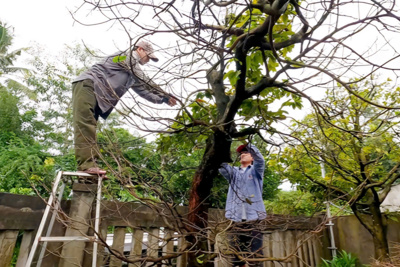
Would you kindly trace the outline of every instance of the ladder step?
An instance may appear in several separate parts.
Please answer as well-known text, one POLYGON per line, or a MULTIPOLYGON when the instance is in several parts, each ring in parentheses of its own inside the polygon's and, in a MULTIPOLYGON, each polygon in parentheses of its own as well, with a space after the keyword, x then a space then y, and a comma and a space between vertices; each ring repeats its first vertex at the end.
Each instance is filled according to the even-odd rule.
POLYGON ((46 242, 54 242, 75 241, 79 241, 92 242, 96 241, 96 238, 93 236, 84 237, 82 236, 55 236, 51 237, 41 237, 40 236, 39 241, 46 242))
POLYGON ((90 174, 82 172, 63 172, 62 175, 65 176, 74 176, 89 177, 98 177, 98 175, 94 174, 90 174))

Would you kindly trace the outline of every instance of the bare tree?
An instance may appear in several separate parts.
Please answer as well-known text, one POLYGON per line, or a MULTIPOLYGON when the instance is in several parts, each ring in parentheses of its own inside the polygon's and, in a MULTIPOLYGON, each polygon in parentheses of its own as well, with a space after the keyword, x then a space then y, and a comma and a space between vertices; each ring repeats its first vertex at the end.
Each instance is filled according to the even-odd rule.
MULTIPOLYGON (((194 235, 207 227, 207 202, 218 168, 222 162, 230 161, 230 147, 233 140, 257 134, 265 141, 275 145, 267 136, 275 132, 274 123, 286 118, 285 111, 291 108, 302 108, 304 99, 321 112, 325 109, 318 100, 319 92, 331 87, 332 83, 340 84, 341 88, 365 102, 384 109, 395 109, 399 107, 374 102, 367 96, 362 96, 352 89, 352 84, 359 83, 372 74, 384 71, 396 81, 399 70, 397 62, 399 54, 394 44, 395 35, 399 32, 399 15, 395 1, 327 1, 263 0, 255 2, 233 0, 229 1, 218 1, 214 0, 182 2, 174 1, 166 2, 150 0, 142 1, 83 1, 83 5, 73 14, 78 22, 87 24, 81 14, 95 13, 103 16, 97 23, 108 23, 113 27, 120 27, 126 32, 129 47, 143 37, 150 38, 169 59, 159 68, 155 75, 175 95, 180 99, 180 108, 168 113, 140 102, 133 96, 134 104, 128 102, 120 112, 134 114, 126 120, 138 129, 151 132, 173 134, 182 133, 199 135, 207 138, 204 156, 193 178, 189 203, 189 231, 194 234, 187 240, 194 245, 198 240, 194 235)), ((196 266, 196 253, 190 253, 191 266, 196 266)), ((197 243, 197 256, 207 240, 197 243)))

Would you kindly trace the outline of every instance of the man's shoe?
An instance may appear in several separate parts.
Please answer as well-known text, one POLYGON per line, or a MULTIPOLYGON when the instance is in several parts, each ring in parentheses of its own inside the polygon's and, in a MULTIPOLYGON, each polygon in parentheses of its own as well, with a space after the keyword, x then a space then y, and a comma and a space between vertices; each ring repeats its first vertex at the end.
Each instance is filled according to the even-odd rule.
POLYGON ((101 169, 97 167, 93 167, 82 171, 78 171, 78 173, 84 173, 92 175, 91 177, 80 177, 79 182, 88 184, 92 184, 98 182, 98 178, 100 177, 104 180, 107 180, 108 178, 106 175, 106 171, 101 169))

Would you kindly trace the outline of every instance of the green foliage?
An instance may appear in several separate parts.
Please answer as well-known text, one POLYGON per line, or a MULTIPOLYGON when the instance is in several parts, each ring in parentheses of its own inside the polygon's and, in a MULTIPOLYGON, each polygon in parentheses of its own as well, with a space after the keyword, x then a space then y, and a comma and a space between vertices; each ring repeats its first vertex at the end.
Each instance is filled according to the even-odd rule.
POLYGON ((57 167, 54 158, 51 158, 51 155, 45 151, 43 146, 32 138, 26 135, 22 130, 20 135, 18 135, 14 132, 2 132, 0 135, 0 162, 2 163, 0 166, 0 191, 18 194, 25 194, 30 195, 34 194, 32 187, 33 186, 40 192, 46 195, 48 193, 45 188, 50 186, 52 181, 54 178, 54 171, 57 167))
POLYGON ((228 79, 230 83, 233 87, 235 86, 239 78, 240 72, 241 71, 237 71, 232 70, 228 71, 224 76, 224 79, 228 79))
POLYGON ((312 216, 316 212, 321 211, 324 207, 318 204, 318 200, 310 193, 301 191, 279 191, 275 198, 268 200, 264 201, 266 208, 267 213, 273 214, 277 214, 297 216, 301 215, 306 216, 312 216))
POLYGON ((20 55, 21 51, 22 50, 19 50, 12 52, 9 51, 10 45, 11 47, 13 37, 11 31, 12 31, 11 27, 9 27, 0 22, 0 75, 11 72, 12 70, 13 61, 17 58, 16 57, 20 55))
MULTIPOLYGON (((274 54, 270 51, 261 51, 258 47, 257 49, 252 50, 246 58, 247 69, 246 78, 247 76, 246 86, 250 86, 256 84, 263 77, 262 70, 264 66, 264 57, 269 71, 275 72, 279 64, 276 59, 274 54)), ((227 24, 228 26, 249 31, 255 29, 265 22, 268 16, 257 9, 251 9, 238 16, 234 14, 227 15, 227 24)), ((289 5, 285 13, 278 20, 274 26, 272 36, 275 42, 281 42, 289 40, 295 33, 292 30, 292 22, 296 14, 294 10, 293 6, 289 5)), ((287 58, 288 54, 292 51, 293 46, 289 46, 277 51, 282 58, 287 58)), ((231 36, 230 41, 227 45, 228 48, 232 46, 238 38, 235 36, 231 36)), ((230 79, 231 85, 234 86, 234 80, 230 79)), ((267 40, 270 38, 266 36, 267 40)))
POLYGON ((360 264, 360 263, 357 257, 356 257, 350 253, 347 253, 347 252, 343 250, 338 253, 338 255, 331 260, 328 260, 322 259, 323 263, 319 266, 322 267, 356 267, 367 266, 360 264))
POLYGON ((275 199, 277 194, 280 192, 278 188, 281 183, 281 179, 280 175, 275 172, 270 168, 268 166, 268 158, 265 160, 267 161, 266 165, 267 165, 264 173, 263 188, 263 200, 271 200, 275 199))
MULTIPOLYGON (((174 203, 188 204, 189 191, 190 189, 192 179, 204 153, 204 147, 206 139, 206 135, 202 135, 187 133, 181 133, 174 135, 160 135, 156 141, 158 154, 161 156, 161 164, 162 172, 166 178, 166 188, 170 193, 174 203)), ((224 186, 223 179, 220 177, 215 179, 215 182, 212 194, 214 196, 219 195, 218 190, 220 186, 224 186)), ((217 206, 221 205, 221 201, 216 201, 214 197, 210 202, 213 203, 218 202, 217 206)))
POLYGON ((102 155, 103 168, 109 171, 108 177, 111 178, 105 184, 106 192, 105 197, 109 199, 115 199, 121 201, 137 201, 144 198, 152 201, 159 202, 162 197, 155 192, 163 193, 167 200, 170 196, 167 191, 164 193, 168 185, 167 180, 161 168, 161 157, 156 151, 154 144, 150 143, 146 143, 145 139, 131 134, 125 129, 121 128, 117 128, 118 117, 116 113, 113 115, 114 123, 105 125, 101 125, 101 129, 98 134, 98 141, 102 155))
POLYGON ((21 131, 22 122, 22 118, 19 114, 18 103, 19 105, 19 99, 11 94, 5 87, 0 87, 0 129, 2 129, 2 133, 3 139, 6 132, 10 133, 11 132, 17 132, 17 133, 21 131))
POLYGON ((13 63, 21 53, 21 49, 13 52, 8 51, 12 41, 12 37, 9 33, 10 27, 3 27, 0 23, 0 75, 1 81, 6 81, 4 85, 0 85, 0 141, 0 191, 21 194, 34 194, 33 187, 45 195, 53 180, 56 170, 76 170, 75 161, 68 144, 71 137, 71 127, 68 123, 71 117, 70 112, 71 93, 70 80, 82 69, 67 63, 74 57, 70 56, 82 57, 81 49, 69 48, 65 54, 66 58, 60 67, 46 61, 46 57, 40 56, 38 51, 31 49, 32 54, 37 52, 35 60, 30 62, 34 72, 23 71, 24 76, 12 76, 19 80, 10 79, 7 75, 24 69, 14 67, 13 63), (52 156, 48 151, 54 151, 52 156), (23 83, 27 84, 30 88, 26 87, 23 83))
POLYGON ((20 251, 23 235, 24 232, 19 232, 17 238, 13 253, 12 259, 10 265, 12 267, 16 266, 18 260, 18 256, 20 251))
MULTIPOLYGON (((175 132, 170 135, 161 135, 157 140, 157 149, 161 157, 161 172, 168 182, 165 187, 171 192, 175 203, 187 204, 188 196, 192 179, 198 167, 208 159, 204 156, 206 140, 212 140, 214 135, 224 127, 221 123, 224 114, 219 104, 217 109, 216 97, 211 89, 207 88, 205 92, 197 93, 195 100, 186 104, 185 108, 180 111, 171 127, 175 132)), ((240 81, 245 76, 244 86, 246 90, 258 84, 266 78, 266 73, 276 72, 280 68, 275 54, 270 51, 264 51, 259 47, 255 47, 246 53, 246 60, 241 62, 235 57, 227 60, 222 79, 226 86, 225 93, 229 98, 223 100, 236 99, 241 105, 235 113, 235 123, 240 124, 244 122, 249 126, 259 129, 270 129, 273 123, 285 119, 289 109, 302 108, 302 99, 276 86, 264 88, 258 94, 246 99, 235 94, 240 81), (272 104, 280 101, 281 105, 271 109, 272 104), (240 71, 239 66, 247 66, 240 71)), ((237 16, 233 14, 228 14, 225 19, 225 26, 250 31, 263 24, 268 15, 254 8, 249 9, 237 16)), ((291 24, 295 16, 294 8, 290 5, 285 14, 278 20, 273 29, 273 36, 279 43, 288 40, 294 35, 291 24)), ((206 200, 214 207, 224 208, 226 199, 226 194, 229 185, 221 176, 211 177, 213 182, 210 196, 206 200)), ((281 181, 280 177, 274 169, 267 167, 264 179, 264 199, 273 199, 278 191, 277 187, 281 181)), ((293 46, 276 51, 282 58, 288 58, 293 46)), ((226 47, 231 47, 236 42, 238 37, 230 35, 226 47)), ((236 146, 232 143, 232 149, 236 146)), ((236 154, 232 151, 232 155, 236 154)))
POLYGON ((36 131, 42 130, 41 123, 36 120, 36 112, 32 110, 28 110, 23 114, 20 113, 20 99, 14 95, 5 87, 0 87, 0 127, 2 130, 0 134, 0 190, 7 192, 25 194, 33 194, 31 183, 36 181, 33 177, 40 177, 40 183, 49 180, 43 177, 47 171, 43 164, 49 155, 45 153, 43 147, 34 138, 36 131))

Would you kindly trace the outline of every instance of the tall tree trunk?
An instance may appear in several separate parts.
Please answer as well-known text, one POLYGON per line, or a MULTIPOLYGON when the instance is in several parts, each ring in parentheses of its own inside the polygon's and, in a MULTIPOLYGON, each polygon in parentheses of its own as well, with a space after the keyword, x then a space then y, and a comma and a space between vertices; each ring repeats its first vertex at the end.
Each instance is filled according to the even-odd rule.
POLYGON ((205 258, 211 256, 207 253, 203 253, 200 251, 208 251, 207 237, 207 233, 205 230, 208 224, 208 209, 207 198, 209 197, 213 183, 213 179, 218 173, 218 169, 222 162, 230 162, 231 160, 229 151, 230 151, 231 140, 227 136, 226 134, 220 131, 216 131, 207 141, 205 152, 203 159, 194 176, 189 198, 189 214, 188 218, 192 234, 187 237, 187 241, 195 245, 196 253, 189 253, 188 262, 189 266, 214 266, 205 258))

